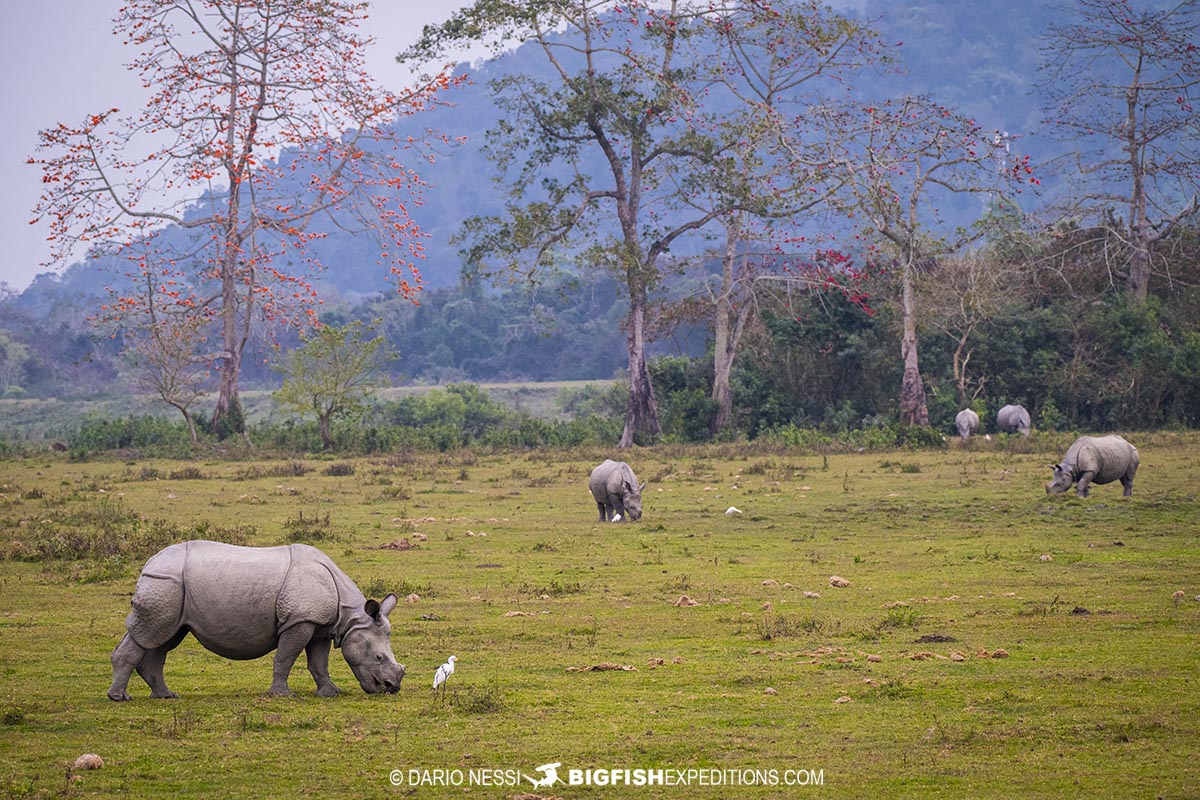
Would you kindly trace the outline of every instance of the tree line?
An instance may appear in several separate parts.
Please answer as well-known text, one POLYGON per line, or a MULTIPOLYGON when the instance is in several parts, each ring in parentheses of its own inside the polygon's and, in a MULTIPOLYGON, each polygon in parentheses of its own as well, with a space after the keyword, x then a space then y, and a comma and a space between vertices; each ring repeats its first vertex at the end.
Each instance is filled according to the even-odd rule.
MULTIPOLYGON (((1173 277, 1138 304, 1112 276, 1103 253, 1114 246, 1106 229, 1061 231, 1043 238, 1001 237, 966 255, 923 264, 916 272, 930 431, 950 436, 958 408, 974 407, 990 432, 998 407, 1013 401, 1029 408, 1036 429, 1089 431, 1197 426, 1200 412, 1200 229, 1187 225, 1159 245, 1173 277)), ((531 293, 524 287, 486 292, 464 287, 428 291, 420 307, 391 297, 326 311, 326 331, 380 344, 361 403, 329 416, 329 440, 322 442, 316 410, 293 403, 298 421, 249 427, 252 442, 297 450, 372 451, 389 443, 438 448, 484 443, 612 445, 623 427, 621 297, 610 277, 592 283, 571 277, 531 293), (522 418, 491 401, 475 382, 610 378, 591 391, 561 398, 558 420, 522 418), (428 403, 385 414, 375 387, 412 382, 463 388, 441 389, 428 403), (465 422, 467 406, 480 424, 465 422)), ((894 292, 895 274, 879 272, 861 284, 866 303, 843 293, 801 290, 764 280, 756 285, 740 357, 730 373, 733 402, 728 425, 713 433, 712 334, 701 325, 685 331, 701 281, 677 278, 673 295, 656 306, 658 355, 649 360, 650 377, 661 399, 662 442, 697 442, 876 432, 887 441, 913 442, 896 432, 901 374, 894 350, 901 324, 892 305, 872 303, 894 292)), ((95 337, 69 310, 41 321, 16 314, 6 302, 0 306, 5 372, 27 385, 6 384, 8 398, 91 396, 122 386, 129 364, 116 340, 95 337)), ((280 369, 300 347, 264 348, 248 370, 248 386, 278 390, 288 373, 280 369)), ((133 425, 171 441, 187 442, 187 427, 144 422, 133 425)), ((204 413, 196 421, 200 440, 218 439, 204 413)), ((704 267, 711 280, 719 278, 719 258, 704 267)), ((109 444, 138 438, 108 432, 109 444)))
MULTIPOLYGON (((168 4, 167 13, 238 55, 232 62, 170 47, 169 28, 148 25, 140 58, 166 77, 210 73, 203 88, 170 79, 143 119, 118 121, 108 112, 43 133, 47 190, 38 212, 50 216, 60 243, 85 242, 129 262, 132 277, 100 311, 144 388, 185 413, 214 374, 220 391, 210 427, 219 437, 246 433, 236 394, 269 322, 286 326, 275 342, 296 343, 306 322, 372 321, 408 364, 450 369, 443 377, 604 367, 619 339, 626 392, 620 446, 671 438, 753 436, 785 426, 941 425, 948 410, 1023 400, 1048 425, 1126 426, 1194 423, 1197 116, 1190 100, 1197 83, 1196 6, 1140 10, 1125 0, 1079 0, 1046 32, 1042 79, 1046 132, 1061 139, 1066 155, 1058 164, 1039 164, 1021 151, 1021 137, 985 129, 968 115, 929 96, 860 96, 850 89, 857 74, 894 67, 898 56, 869 23, 809 2, 598 3, 476 0, 398 56, 405 64, 440 65, 461 47, 490 43, 499 53, 519 41, 545 69, 504 73, 490 84, 501 118, 487 139, 508 200, 502 213, 468 219, 460 234, 465 261, 463 284, 441 306, 322 310, 309 276, 318 217, 362 233, 407 300, 415 295, 419 238, 403 194, 422 191, 419 177, 396 153, 422 156, 381 121, 436 105, 456 81, 439 65, 408 96, 378 92, 362 76, 352 3, 294 4, 294 16, 227 15, 213 2, 168 4), (176 131, 187 147, 135 162, 120 156, 146 125, 175 125, 165 110, 198 100, 205 111, 176 131), (182 214, 146 206, 140 174, 208 188, 206 206, 182 214), (713 331, 708 354, 655 364, 650 346, 690 327, 713 331), (529 303, 567 282, 616 288, 584 316, 571 318, 571 304, 529 303), (165 219, 195 235, 166 242, 150 224, 165 219), (304 27, 319 9, 324 39, 304 27), (983 210, 962 223, 961 198, 983 210), (517 288, 484 290, 479 283, 492 277, 517 288), (118 183, 109 174, 117 162, 134 177, 118 183), (1056 190, 1035 197, 1048 175, 1056 190)), ((140 31, 160 10, 135 1, 121 11, 120 24, 140 31)))

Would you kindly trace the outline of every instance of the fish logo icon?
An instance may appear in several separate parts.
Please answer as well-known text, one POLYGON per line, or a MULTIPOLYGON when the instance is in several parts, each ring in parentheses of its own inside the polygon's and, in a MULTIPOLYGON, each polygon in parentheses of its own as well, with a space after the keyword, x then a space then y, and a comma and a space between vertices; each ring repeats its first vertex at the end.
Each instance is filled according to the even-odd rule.
POLYGON ((546 788, 552 786, 559 781, 557 770, 561 766, 561 762, 555 762, 542 765, 535 769, 543 774, 540 779, 534 779, 527 775, 522 776, 531 783, 534 788, 546 788))

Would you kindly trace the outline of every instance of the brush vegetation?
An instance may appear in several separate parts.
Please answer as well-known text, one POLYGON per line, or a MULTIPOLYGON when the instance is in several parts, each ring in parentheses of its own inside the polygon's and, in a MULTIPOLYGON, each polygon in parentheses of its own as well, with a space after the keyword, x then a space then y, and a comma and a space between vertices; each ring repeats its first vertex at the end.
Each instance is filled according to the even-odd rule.
MULTIPOLYGON (((623 453, 647 485, 641 522, 601 525, 585 484, 590 467, 611 453, 601 449, 412 453, 330 461, 74 461, 55 453, 0 462, 0 795, 15 797, 426 797, 463 795, 463 789, 407 786, 408 769, 513 770, 538 778, 537 765, 556 761, 568 768, 819 770, 821 787, 554 788, 540 792, 565 796, 766 797, 810 792, 839 797, 1187 797, 1198 787, 1196 641, 1200 635, 1199 436, 1163 433, 1130 435, 1143 457, 1132 499, 1115 485, 1096 487, 1088 499, 1043 494, 1048 468, 1072 440, 1069 434, 925 450, 849 453, 782 447, 662 446, 623 453), (179 700, 153 700, 135 675, 128 704, 108 701, 109 655, 121 636, 136 575, 145 558, 168 542, 199 537, 256 545, 309 541, 324 549, 368 594, 407 596, 392 615, 394 651, 409 672, 399 696, 364 696, 339 653, 330 662, 343 696, 320 700, 300 662, 292 674, 293 699, 268 698, 271 659, 235 663, 205 651, 190 638, 168 657, 166 675, 179 700), (459 658, 444 704, 431 699, 432 672, 452 653, 459 658), (78 772, 69 765, 82 753, 98 753, 104 768, 78 772), (390 784, 393 769, 403 770, 406 786, 390 784)), ((471 797, 513 797, 532 789, 524 785, 473 786, 471 797)))

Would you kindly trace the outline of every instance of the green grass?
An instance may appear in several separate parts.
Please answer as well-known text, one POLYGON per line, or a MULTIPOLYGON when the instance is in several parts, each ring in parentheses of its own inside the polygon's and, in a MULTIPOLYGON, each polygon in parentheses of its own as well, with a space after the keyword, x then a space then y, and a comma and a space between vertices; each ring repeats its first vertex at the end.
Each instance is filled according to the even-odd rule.
POLYGON ((1181 433, 1131 436, 1143 455, 1134 497, 1123 499, 1119 485, 1094 487, 1090 498, 1047 497, 1042 489, 1054 451, 1021 453, 980 442, 939 452, 845 455, 728 447, 640 449, 624 454, 648 485, 640 523, 601 525, 586 489, 587 472, 606 452, 463 453, 354 460, 352 474, 330 474, 319 462, 70 462, 54 454, 0 465, 0 797, 292 797, 515 797, 531 786, 392 787, 390 770, 501 770, 539 777, 536 766, 556 760, 566 769, 639 768, 821 771, 822 786, 555 787, 534 793, 570 797, 1190 797, 1200 783, 1197 754, 1200 515, 1200 437, 1181 433), (313 540, 365 589, 421 595, 393 611, 393 648, 409 672, 399 696, 364 696, 338 652, 330 660, 342 697, 321 700, 299 662, 291 677, 296 699, 269 699, 270 659, 236 663, 206 652, 190 638, 167 659, 166 677, 181 699, 155 702, 135 675, 129 704, 108 701, 109 654, 121 635, 137 569, 162 540, 202 536, 266 545, 313 540), (432 703, 429 690, 434 669, 452 653, 460 658, 444 705, 432 703), (102 755, 104 769, 71 774, 67 765, 87 751, 102 755), (636 671, 567 671, 603 663, 634 666, 636 671), (402 537, 418 545, 408 551, 380 548, 402 537), (682 594, 700 605, 676 606, 682 594))

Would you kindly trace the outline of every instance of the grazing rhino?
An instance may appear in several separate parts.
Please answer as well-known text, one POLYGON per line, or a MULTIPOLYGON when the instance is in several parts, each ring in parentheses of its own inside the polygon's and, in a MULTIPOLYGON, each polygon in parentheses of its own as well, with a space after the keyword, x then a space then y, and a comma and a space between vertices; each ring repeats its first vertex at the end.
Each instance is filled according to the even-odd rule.
POLYGON ((1078 438, 1067 451, 1061 463, 1053 466, 1053 480, 1045 486, 1047 494, 1066 492, 1072 485, 1077 483, 1076 492, 1079 497, 1087 497, 1090 483, 1105 484, 1119 479, 1124 488, 1124 496, 1131 496, 1134 478, 1140 462, 1138 450, 1119 435, 1111 435, 1102 437, 1083 436, 1078 438))
POLYGON ((961 439, 965 440, 978 431, 980 423, 979 415, 973 410, 968 408, 962 410, 956 415, 955 422, 958 433, 961 439))
POLYGON ((642 515, 641 495, 646 483, 639 484, 632 469, 627 463, 610 460, 606 460, 592 470, 589 480, 589 489, 599 509, 599 521, 603 522, 620 519, 638 520, 642 515))
POLYGON ((1030 416, 1028 412, 1023 406, 1010 404, 1003 407, 997 412, 997 430, 1007 433, 1014 433, 1019 432, 1024 436, 1028 436, 1030 432, 1030 416))
POLYGON ((287 678, 302 649, 320 697, 339 694, 328 673, 330 645, 339 647, 365 693, 397 693, 406 668, 395 660, 391 647, 389 614, 398 601, 393 593, 381 601, 367 600, 351 579, 320 550, 304 544, 258 548, 198 540, 168 546, 147 560, 136 585, 124 637, 112 653, 113 681, 107 693, 113 701, 131 700, 126 688, 133 669, 148 683, 153 698, 177 698, 166 686, 162 672, 167 655, 190 633, 207 649, 229 659, 248 660, 276 651, 270 695, 291 695, 287 678))

